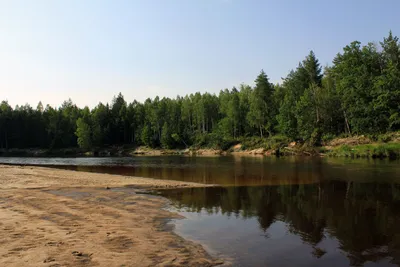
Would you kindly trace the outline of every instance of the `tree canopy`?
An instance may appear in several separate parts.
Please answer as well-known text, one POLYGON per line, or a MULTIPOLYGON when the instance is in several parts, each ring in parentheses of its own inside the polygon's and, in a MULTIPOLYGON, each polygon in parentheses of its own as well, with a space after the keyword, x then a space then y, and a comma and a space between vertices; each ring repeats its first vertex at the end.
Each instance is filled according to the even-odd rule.
POLYGON ((135 100, 128 103, 120 92, 110 103, 100 103, 92 109, 78 107, 70 100, 64 101, 60 107, 45 106, 40 102, 35 109, 28 105, 11 107, 6 100, 0 103, 0 148, 59 148, 80 147, 87 150, 103 147, 127 145, 172 148, 221 144, 221 140, 237 140, 243 137, 257 137, 264 138, 278 134, 315 145, 319 144, 324 135, 336 136, 342 134, 376 134, 400 130, 400 39, 391 33, 379 43, 370 43, 363 45, 357 41, 352 42, 336 55, 331 66, 322 68, 313 50, 286 76, 280 84, 272 84, 263 70, 257 76, 253 86, 242 84, 234 88, 221 90, 219 94, 196 93, 172 99, 156 97, 141 103, 135 100))

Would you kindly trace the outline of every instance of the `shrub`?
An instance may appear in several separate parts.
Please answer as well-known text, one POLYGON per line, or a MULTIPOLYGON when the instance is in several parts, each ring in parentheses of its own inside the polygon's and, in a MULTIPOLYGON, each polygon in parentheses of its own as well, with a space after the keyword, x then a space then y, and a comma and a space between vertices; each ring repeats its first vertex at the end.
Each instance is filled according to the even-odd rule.
POLYGON ((324 144, 325 144, 334 139, 335 137, 335 135, 330 133, 326 134, 324 134, 321 139, 321 140, 323 143, 324 144))

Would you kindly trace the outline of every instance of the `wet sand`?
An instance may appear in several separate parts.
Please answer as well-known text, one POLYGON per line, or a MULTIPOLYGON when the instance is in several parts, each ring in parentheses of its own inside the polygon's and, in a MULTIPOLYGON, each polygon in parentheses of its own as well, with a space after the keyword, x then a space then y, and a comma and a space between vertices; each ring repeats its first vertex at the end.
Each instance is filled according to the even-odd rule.
POLYGON ((179 216, 162 209, 168 204, 165 198, 140 193, 143 189, 160 188, 195 187, 204 185, 192 183, 141 178, 104 174, 88 173, 37 167, 0 166, 0 266, 169 266, 214 266, 220 264, 219 260, 212 259, 201 246, 178 236, 171 231, 171 225, 167 224, 168 220, 179 216))

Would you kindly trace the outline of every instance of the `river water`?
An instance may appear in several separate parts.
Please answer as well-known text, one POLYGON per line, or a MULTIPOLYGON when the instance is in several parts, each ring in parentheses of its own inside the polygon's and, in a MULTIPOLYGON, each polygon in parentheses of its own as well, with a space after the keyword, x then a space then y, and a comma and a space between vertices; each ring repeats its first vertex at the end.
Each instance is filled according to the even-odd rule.
POLYGON ((39 165, 49 165, 54 167, 85 171, 109 173, 216 184, 221 187, 167 190, 159 193, 171 200, 171 210, 183 215, 187 218, 174 221, 176 233, 202 244, 214 255, 225 258, 235 266, 400 266, 400 161, 370 160, 255 157, 204 157, 160 156, 156 157, 113 158, 0 158, 0 163, 39 165))

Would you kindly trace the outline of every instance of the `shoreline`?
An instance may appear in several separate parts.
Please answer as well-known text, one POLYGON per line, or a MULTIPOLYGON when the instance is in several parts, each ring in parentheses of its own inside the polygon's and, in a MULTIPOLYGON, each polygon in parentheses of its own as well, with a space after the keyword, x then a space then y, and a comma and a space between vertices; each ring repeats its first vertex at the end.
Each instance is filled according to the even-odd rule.
POLYGON ((222 264, 221 260, 214 259, 202 246, 177 235, 173 230, 174 226, 168 223, 171 219, 178 219, 183 217, 164 209, 168 204, 168 200, 160 196, 141 194, 144 190, 189 187, 203 187, 208 185, 167 180, 82 172, 39 167, 8 166, 0 165, 0 229, 2 229, 2 241, 0 241, 0 266, 7 266, 175 266, 214 266, 222 264))
POLYGON ((243 142, 238 141, 230 146, 226 146, 224 149, 219 148, 201 147, 192 147, 184 149, 172 149, 152 148, 140 146, 138 147, 126 146, 97 148, 89 151, 76 148, 52 149, 0 149, 0 157, 86 157, 126 157, 149 156, 172 156, 176 155, 187 156, 224 156, 228 155, 239 156, 287 156, 340 157, 363 158, 389 158, 393 159, 400 158, 400 133, 394 133, 387 138, 382 137, 377 140, 362 136, 357 136, 333 139, 318 146, 310 146, 304 143, 283 141, 275 143, 266 139, 258 139, 251 141, 242 140, 243 142))

